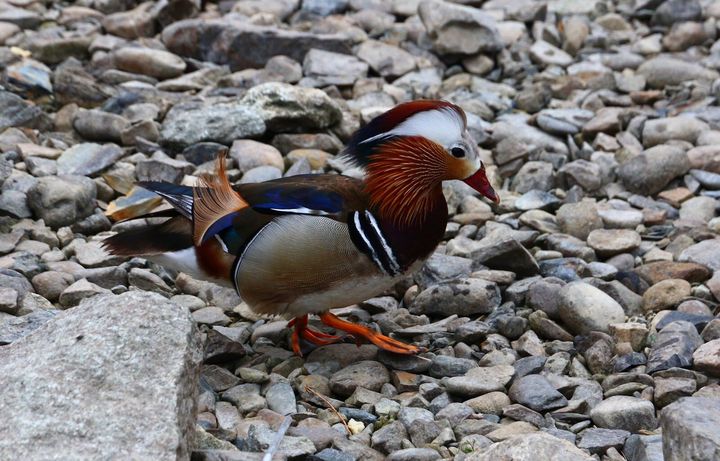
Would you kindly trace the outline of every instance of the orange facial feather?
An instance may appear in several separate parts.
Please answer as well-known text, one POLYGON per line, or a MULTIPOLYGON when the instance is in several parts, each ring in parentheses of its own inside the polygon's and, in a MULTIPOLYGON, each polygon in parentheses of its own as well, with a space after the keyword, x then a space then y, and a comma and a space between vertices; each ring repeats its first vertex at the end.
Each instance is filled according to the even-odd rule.
POLYGON ((377 207, 382 215, 392 220, 401 227, 406 227, 414 221, 423 219, 431 211, 435 201, 432 193, 444 179, 462 179, 449 176, 459 172, 460 166, 456 164, 456 159, 450 157, 440 145, 423 137, 401 137, 383 144, 380 150, 373 154, 367 167, 366 188, 372 205, 377 207))

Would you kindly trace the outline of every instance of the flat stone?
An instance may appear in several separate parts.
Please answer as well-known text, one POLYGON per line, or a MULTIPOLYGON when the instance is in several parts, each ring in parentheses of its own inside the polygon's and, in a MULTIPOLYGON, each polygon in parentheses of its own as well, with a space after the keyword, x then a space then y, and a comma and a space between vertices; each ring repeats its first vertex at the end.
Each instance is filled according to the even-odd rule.
POLYGON ((627 229, 597 229, 590 232, 587 239, 588 245, 595 250, 599 257, 608 257, 623 253, 630 252, 637 248, 641 242, 641 237, 636 231, 627 229))
POLYGON ((621 430, 605 429, 591 428, 583 431, 579 434, 580 440, 578 444, 578 448, 585 449, 591 453, 599 455, 606 452, 609 448, 622 449, 626 440, 631 434, 627 431, 621 430))
POLYGON ((381 390, 382 385, 390 381, 390 376, 385 366, 378 362, 372 361, 361 361, 348 366, 333 374, 330 380, 330 386, 333 392, 343 397, 347 397, 351 395, 357 387, 362 387, 370 390, 377 391, 381 390))
POLYGON ((317 130, 334 126, 341 118, 341 111, 339 105, 324 92, 313 88, 304 88, 277 82, 270 82, 255 86, 247 92, 242 101, 259 113, 268 129, 274 132, 279 132, 305 130, 317 130))
POLYGON ((687 262, 662 261, 639 266, 632 270, 636 273, 651 285, 654 285, 661 281, 669 279, 682 279, 692 283, 701 283, 708 279, 711 275, 711 273, 706 266, 697 263, 687 262))
POLYGON ((530 190, 517 199, 515 201, 514 205, 516 209, 524 211, 543 209, 549 209, 560 203, 560 200, 552 194, 548 192, 537 190, 530 190))
POLYGON ((716 200, 710 197, 702 196, 698 197, 694 197, 682 203, 680 210, 680 219, 690 221, 695 221, 704 224, 711 220, 715 216, 716 200))
POLYGON ((715 271, 720 271, 720 239, 709 239, 690 246, 684 250, 683 250, 678 259, 680 262, 691 262, 703 265, 715 271))
POLYGON ((494 391, 479 396, 463 402, 477 413, 500 415, 503 413, 503 409, 511 404, 509 397, 504 392, 494 391))
POLYGON ((213 306, 207 306, 209 307, 204 307, 197 310, 192 313, 193 320, 200 324, 215 325, 221 325, 225 326, 230 323, 230 319, 221 308, 213 306))
POLYGON ((515 372, 514 367, 507 365, 499 365, 491 367, 484 367, 472 368, 463 376, 447 378, 446 383, 448 392, 465 397, 473 397, 495 391, 503 391, 506 385, 511 379, 515 372))
POLYGON ((528 434, 514 436, 495 444, 479 453, 472 453, 466 457, 466 461, 496 461, 501 459, 516 460, 544 459, 556 461, 589 461, 594 459, 572 443, 543 432, 535 432, 528 434))
POLYGON ((394 421, 374 432, 372 435, 371 443, 373 448, 387 454, 400 450, 402 446, 402 440, 408 437, 405 427, 400 421, 394 421))
POLYGON ((108 168, 117 162, 124 154, 121 148, 114 144, 107 144, 103 145, 92 143, 80 143, 64 151, 57 161, 59 175, 72 175, 93 176, 108 168))
POLYGON ((60 305, 66 308, 75 306, 85 299, 99 295, 109 293, 109 290, 103 288, 84 279, 82 279, 77 281, 68 287, 60 294, 59 299, 60 305))
POLYGON ((266 399, 260 395, 260 388, 259 384, 248 383, 236 385, 230 388, 221 394, 221 398, 226 401, 230 402, 237 407, 240 413, 244 414, 252 412, 256 412, 267 407, 266 399))
POLYGON ((199 336, 187 312, 159 295, 129 291, 121 296, 107 295, 86 301, 78 307, 64 313, 2 350, 1 368, 5 384, 1 399, 7 411, 1 426, 0 458, 41 459, 55 458, 76 459, 85 457, 106 458, 122 453, 132 458, 173 459, 190 456, 189 437, 195 425, 195 401, 201 356, 199 336), (87 441, 104 440, 100 444, 87 441), (37 412, 41 407, 48 411, 37 412))
POLYGON ((540 375, 532 374, 523 377, 515 381, 509 390, 509 395, 512 400, 528 407, 536 411, 545 411, 566 406, 568 402, 566 398, 554 388, 544 376, 540 375))
POLYGON ((697 382, 693 378, 673 377, 663 378, 657 375, 654 379, 655 385, 654 396, 654 401, 657 407, 664 407, 680 398, 691 396, 697 389, 697 382))
POLYGON ((430 448, 407 448, 392 452, 386 459, 386 461, 438 461, 442 459, 437 450, 430 448))
POLYGON ((563 67, 567 67, 573 62, 573 58, 569 54, 547 42, 542 40, 537 40, 529 49, 531 59, 537 63, 548 66, 553 65, 563 67))
POLYGON ((256 25, 250 22, 228 21, 221 19, 207 19, 203 18, 178 21, 164 28, 161 37, 168 50, 181 56, 188 56, 199 60, 229 65, 232 71, 250 68, 255 69, 263 68, 270 59, 279 54, 284 54, 296 61, 301 62, 310 49, 315 49, 350 54, 351 38, 344 34, 318 34, 284 29, 272 26, 256 25), (244 52, 238 52, 240 46, 244 52))
POLYGON ((720 174, 707 171, 700 169, 691 169, 690 174, 696 179, 705 187, 709 189, 715 190, 720 189, 720 174))

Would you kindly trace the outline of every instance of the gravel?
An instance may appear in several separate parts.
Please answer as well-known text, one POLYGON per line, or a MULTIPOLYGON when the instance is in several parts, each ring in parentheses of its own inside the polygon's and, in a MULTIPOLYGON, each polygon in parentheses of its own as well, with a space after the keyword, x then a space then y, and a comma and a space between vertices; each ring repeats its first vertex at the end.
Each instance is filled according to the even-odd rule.
POLYGON ((279 458, 322 460, 585 460, 718 459, 714 406, 720 393, 720 318, 720 133, 717 105, 720 62, 714 24, 720 15, 717 2, 690 0, 644 2, 539 0, 466 1, 280 0, 231 2, 96 0, 74 5, 12 1, 0 9, 0 345, 6 355, 2 399, 15 399, 0 428, 2 458, 47 459, 38 449, 62 458, 122 453, 126 457, 260 460, 287 415, 292 421, 278 451, 279 458), (230 289, 174 273, 144 259, 108 256, 99 245, 104 236, 139 224, 118 219, 132 210, 148 211, 158 204, 158 197, 131 186, 138 180, 189 184, 212 168, 217 154, 229 147, 228 175, 235 184, 313 173, 362 174, 338 156, 354 131, 388 108, 407 100, 443 98, 463 107, 489 178, 502 199, 497 206, 481 199, 461 184, 445 183, 449 219, 444 240, 418 272, 359 306, 337 306, 336 314, 424 348, 418 356, 399 356, 351 341, 315 348, 303 343, 304 358, 291 353, 285 320, 259 317, 230 289), (29 411, 60 404, 54 414, 29 411), (348 420, 349 434, 331 406, 348 420), (201 350, 190 325, 205 339, 201 350), (117 375, 119 363, 134 366, 117 375))

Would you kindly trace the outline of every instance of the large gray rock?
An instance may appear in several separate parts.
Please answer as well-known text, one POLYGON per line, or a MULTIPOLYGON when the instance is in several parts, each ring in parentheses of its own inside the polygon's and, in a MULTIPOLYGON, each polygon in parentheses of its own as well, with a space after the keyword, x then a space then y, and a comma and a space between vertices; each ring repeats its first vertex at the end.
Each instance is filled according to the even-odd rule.
POLYGON ((338 34, 316 34, 280 29, 275 27, 254 25, 249 22, 243 22, 220 20, 192 19, 177 22, 163 29, 162 40, 170 51, 179 55, 230 66, 233 71, 249 68, 262 68, 271 57, 278 55, 286 55, 301 63, 310 48, 349 54, 351 43, 350 37, 338 34))
POLYGON ((68 149, 58 158, 57 163, 58 174, 63 175, 72 175, 93 176, 115 164, 124 154, 123 150, 118 146, 114 144, 108 144, 102 145, 94 143, 80 143, 68 149))
POLYGON ((479 453, 473 453, 466 457, 465 461, 491 461, 506 460, 510 461, 531 460, 558 461, 590 461, 594 459, 585 452, 578 448, 572 443, 543 432, 518 435, 498 443, 479 453))
POLYGON ((96 185, 91 179, 81 176, 47 176, 39 178, 35 184, 29 189, 27 196, 28 205, 38 218, 42 218, 46 225, 55 228, 71 225, 92 214, 95 208, 96 185))
POLYGON ((652 195, 662 190, 675 177, 685 174, 691 167, 686 153, 678 147, 669 145, 657 145, 621 164, 618 169, 618 178, 627 189, 633 192, 645 195, 652 195))
POLYGON ((692 323, 684 321, 677 321, 669 324, 663 328, 657 335, 648 354, 647 363, 647 372, 652 373, 676 367, 687 368, 691 366, 693 362, 693 353, 703 342, 695 327, 692 323))
POLYGON ((129 292, 119 296, 111 295, 99 296, 61 314, 30 334, 0 350, 0 373, 3 391, 0 397, 3 416, 0 426, 0 459, 49 460, 118 458, 168 460, 189 458, 188 438, 193 432, 195 421, 194 409, 201 353, 198 333, 188 313, 177 305, 156 294, 129 292))
POLYGON ((654 406, 650 401, 634 397, 621 395, 617 395, 608 398, 602 401, 591 410, 590 415, 594 424, 601 428, 625 430, 631 432, 638 432, 642 430, 653 430, 657 427, 657 423, 654 406))
POLYGON ((643 138, 643 143, 646 147, 650 147, 666 143, 671 140, 683 140, 695 144, 700 134, 705 131, 709 130, 708 125, 697 118, 688 116, 678 116, 652 120, 648 120, 644 125, 642 134, 643 138))
POLYGON ((682 399, 663 409, 660 420, 662 427, 663 452, 665 461, 683 461, 687 460, 702 461, 708 461, 720 459, 720 399, 691 397, 682 399))
POLYGON ((426 27, 434 49, 441 54, 452 54, 471 55, 480 52, 496 52, 503 48, 502 39, 492 16, 478 9, 470 7, 437 0, 423 0, 418 7, 418 12, 422 21, 426 27))
POLYGON ((175 105, 167 114, 163 122, 161 132, 161 142, 174 147, 183 148, 202 141, 213 141, 229 145, 236 139, 261 136, 267 128, 261 116, 252 108, 238 102, 192 101, 175 105))
POLYGON ((409 310, 412 314, 438 315, 447 316, 455 314, 462 316, 466 316, 478 314, 486 314, 492 312, 501 302, 500 290, 495 283, 480 279, 466 279, 433 285, 422 291, 414 300, 409 310))
POLYGON ((647 80, 647 85, 653 88, 661 89, 668 85, 678 85, 688 81, 696 80, 711 81, 719 77, 716 71, 710 70, 695 62, 690 62, 664 56, 660 56, 644 62, 638 69, 638 74, 643 75, 647 80))
POLYGON ((720 239, 709 239, 702 241, 687 248, 680 254, 679 261, 684 261, 698 263, 708 267, 714 271, 720 271, 720 239))
POLYGON ((308 130, 321 130, 334 125, 341 120, 342 114, 340 106, 324 92, 318 89, 298 87, 284 83, 274 82, 268 82, 254 87, 247 92, 242 102, 250 107, 261 116, 268 130, 276 132, 294 132, 308 130))
POLYGON ((536 374, 531 374, 516 380, 509 390, 509 395, 512 400, 539 412, 549 410, 566 406, 568 402, 566 398, 552 386, 550 382, 544 376, 536 374))
POLYGON ((323 91, 311 88, 304 88, 277 82, 270 82, 255 86, 239 101, 194 101, 176 105, 168 113, 163 122, 161 133, 161 142, 177 148, 183 148, 199 142, 212 141, 230 145, 237 139, 262 136, 267 131, 280 132, 324 129, 334 125, 340 121, 342 114, 339 106, 323 91))
POLYGON ((0 91, 0 133, 9 127, 19 127, 24 126, 31 127, 35 127, 42 116, 43 112, 41 108, 8 91, 0 91))

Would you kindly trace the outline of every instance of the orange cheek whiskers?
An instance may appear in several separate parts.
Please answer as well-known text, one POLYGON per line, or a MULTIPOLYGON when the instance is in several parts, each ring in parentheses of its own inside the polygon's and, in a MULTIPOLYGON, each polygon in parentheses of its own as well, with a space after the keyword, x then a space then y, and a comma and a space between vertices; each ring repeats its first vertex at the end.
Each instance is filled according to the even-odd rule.
POLYGON ((381 213, 394 221, 401 226, 407 226, 414 220, 422 218, 430 212, 434 203, 430 193, 449 173, 448 156, 440 145, 421 137, 407 137, 389 141, 382 146, 377 153, 373 154, 367 168, 366 189, 373 205, 379 209, 381 213))

